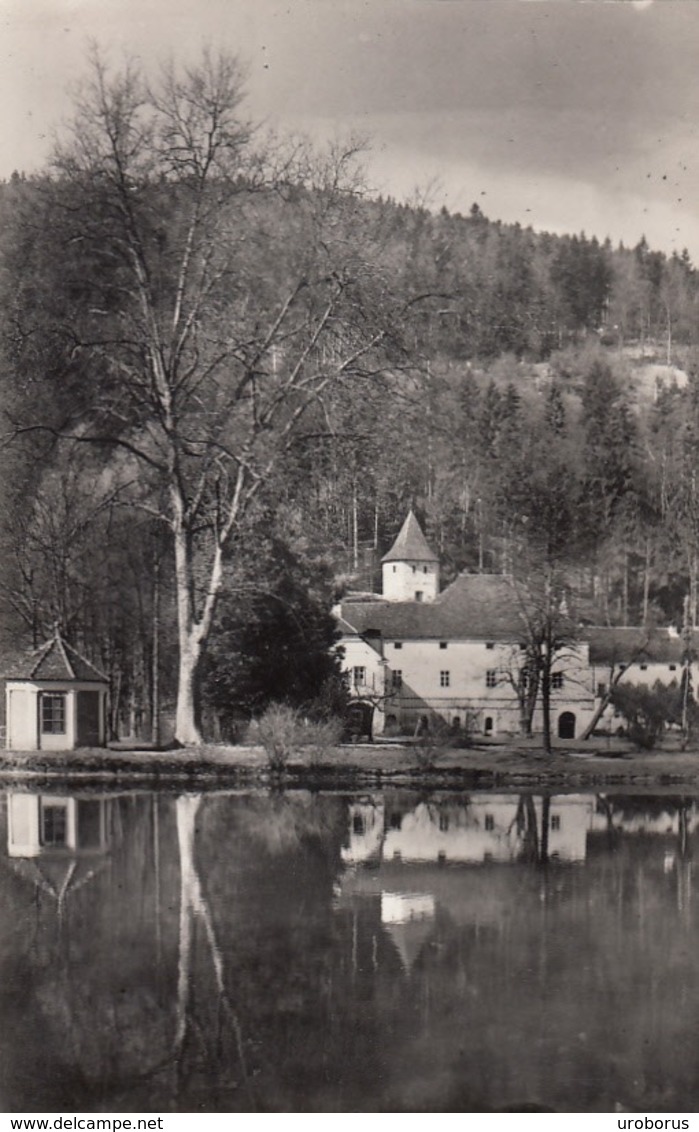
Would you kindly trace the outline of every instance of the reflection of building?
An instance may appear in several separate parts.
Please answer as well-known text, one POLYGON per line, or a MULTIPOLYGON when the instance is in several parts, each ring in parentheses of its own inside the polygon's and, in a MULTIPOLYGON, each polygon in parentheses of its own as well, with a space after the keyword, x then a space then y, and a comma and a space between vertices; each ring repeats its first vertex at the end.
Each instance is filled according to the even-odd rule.
POLYGON ((55 901, 60 913, 68 896, 80 889, 105 867, 111 842, 111 800, 100 798, 79 798, 64 796, 7 793, 7 851, 14 870, 55 901))
POLYGON ((435 897, 431 892, 413 893, 381 891, 381 921, 398 952, 404 968, 410 971, 431 932, 436 910, 435 897))
MULTIPOLYGON (((513 795, 492 795, 480 794, 463 800, 449 795, 407 808, 378 797, 351 803, 347 848, 343 848, 343 860, 349 864, 382 860, 471 863, 515 860, 541 841, 544 805, 543 799, 513 795)), ((587 833, 593 826, 596 798, 586 795, 564 795, 551 799, 547 816, 547 855, 567 861, 585 860, 587 833)))
POLYGON ((611 829, 617 833, 677 837, 684 830, 691 835, 699 828, 699 814, 693 801, 678 803, 673 799, 668 799, 665 805, 656 806, 651 813, 643 808, 643 799, 634 798, 638 806, 636 810, 626 808, 623 802, 611 795, 607 796, 601 795, 591 822, 591 832, 598 833, 607 832, 611 829))
POLYGON ((32 858, 46 856, 87 855, 105 852, 109 846, 109 832, 107 818, 108 799, 78 798, 63 796, 8 793, 7 797, 8 855, 13 858, 32 858))
POLYGON ((660 875, 678 872, 678 906, 689 907, 692 848, 690 840, 699 828, 699 812, 693 802, 681 799, 652 799, 586 795, 535 796, 479 793, 471 796, 436 794, 426 801, 396 791, 355 800, 350 804, 343 859, 347 867, 337 890, 336 909, 367 917, 393 945, 405 973, 412 973, 425 948, 438 947, 442 925, 447 922, 471 929, 505 932, 518 915, 515 893, 519 884, 523 900, 530 906, 576 890, 584 863, 592 871, 602 859, 618 860, 620 869, 630 854, 654 863, 660 875), (549 861, 553 868, 529 867, 549 861))
POLYGON ((349 845, 341 847, 342 859, 345 864, 357 864, 381 857, 384 835, 384 808, 382 796, 377 796, 350 803, 349 811, 349 845))
POLYGON ((66 750, 88 746, 104 746, 106 737, 106 714, 105 707, 108 684, 106 677, 64 641, 57 631, 54 637, 39 650, 19 658, 5 673, 6 746, 15 750, 66 750))

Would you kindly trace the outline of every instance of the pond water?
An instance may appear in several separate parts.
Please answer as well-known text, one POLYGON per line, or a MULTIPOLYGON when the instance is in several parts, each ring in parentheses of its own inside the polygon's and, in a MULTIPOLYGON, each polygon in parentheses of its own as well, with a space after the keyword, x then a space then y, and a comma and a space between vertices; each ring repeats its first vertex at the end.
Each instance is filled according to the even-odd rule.
POLYGON ((691 797, 418 793, 392 790, 357 796, 313 793, 79 794, 65 785, 47 793, 5 792, 0 808, 0 1106, 3 1111, 278 1111, 515 1111, 534 1106, 561 1111, 699 1111, 699 897, 694 859, 699 860, 699 807, 691 797))

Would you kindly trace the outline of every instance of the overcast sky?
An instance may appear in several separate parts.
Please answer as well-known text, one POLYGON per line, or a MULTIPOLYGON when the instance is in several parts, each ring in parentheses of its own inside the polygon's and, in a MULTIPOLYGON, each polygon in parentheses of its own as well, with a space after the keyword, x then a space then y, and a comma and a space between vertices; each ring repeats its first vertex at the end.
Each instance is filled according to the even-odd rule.
POLYGON ((699 0, 286 0, 0 0, 0 177, 17 169, 33 172, 49 157, 52 132, 69 113, 69 85, 83 72, 87 40, 96 38, 118 63, 124 52, 140 57, 147 70, 169 55, 190 59, 207 43, 231 48, 249 62, 249 114, 321 138, 356 129, 370 138, 369 175, 374 189, 401 198, 427 193, 431 205, 466 212, 476 200, 488 216, 554 231, 585 232, 634 244, 644 233, 652 245, 669 251, 686 247, 699 264, 699 0))

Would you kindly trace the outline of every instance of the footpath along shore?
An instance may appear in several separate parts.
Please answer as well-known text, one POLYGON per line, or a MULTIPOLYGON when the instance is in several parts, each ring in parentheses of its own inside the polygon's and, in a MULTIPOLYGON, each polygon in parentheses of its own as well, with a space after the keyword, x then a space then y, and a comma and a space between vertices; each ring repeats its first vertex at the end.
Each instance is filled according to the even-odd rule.
POLYGON ((420 766, 414 746, 389 743, 342 745, 323 753, 322 759, 303 753, 291 758, 282 771, 273 772, 261 747, 208 744, 198 748, 164 750, 130 747, 124 744, 66 752, 0 752, 0 784, 14 789, 20 785, 69 780, 84 784, 183 786, 200 789, 241 786, 260 786, 350 789, 390 785, 440 789, 533 788, 564 790, 607 787, 699 792, 699 749, 639 752, 620 740, 593 740, 588 744, 558 741, 553 752, 547 755, 534 740, 524 745, 521 740, 512 744, 490 743, 469 748, 439 751, 431 767, 420 766))

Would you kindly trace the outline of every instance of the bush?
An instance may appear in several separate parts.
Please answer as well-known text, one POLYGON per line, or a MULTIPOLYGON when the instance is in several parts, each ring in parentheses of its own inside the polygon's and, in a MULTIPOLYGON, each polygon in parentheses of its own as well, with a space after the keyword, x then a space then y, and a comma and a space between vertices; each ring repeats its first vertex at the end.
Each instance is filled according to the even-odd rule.
POLYGON ((271 769, 277 771, 282 770, 290 758, 299 748, 300 721, 298 712, 287 704, 271 704, 257 721, 254 721, 249 730, 249 740, 258 742, 263 746, 271 769))
POLYGON ((676 682, 668 686, 657 682, 652 686, 619 683, 614 690, 612 701, 614 708, 621 712, 626 722, 628 736, 639 747, 650 750, 655 746, 667 723, 672 722, 676 714, 678 691, 676 682))
POLYGON ((414 747, 414 751, 418 769, 422 771, 428 771, 434 769, 439 758, 448 748, 455 746, 455 734, 441 719, 434 719, 428 727, 421 731, 414 747))
POLYGON ((340 719, 333 717, 317 720, 302 717, 299 711, 286 704, 271 704, 260 718, 251 724, 248 733, 248 741, 262 745, 272 771, 283 770, 291 757, 303 750, 307 751, 312 765, 319 764, 340 741, 343 725, 340 719))
POLYGON ((311 765, 315 766, 325 761, 330 753, 341 741, 344 728, 342 720, 336 717, 331 717, 321 721, 304 720, 301 725, 300 743, 308 752, 311 765))

